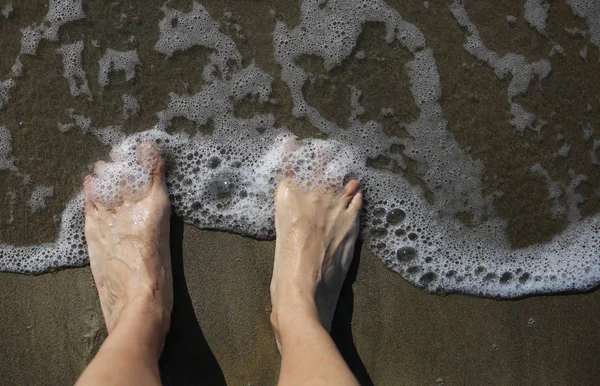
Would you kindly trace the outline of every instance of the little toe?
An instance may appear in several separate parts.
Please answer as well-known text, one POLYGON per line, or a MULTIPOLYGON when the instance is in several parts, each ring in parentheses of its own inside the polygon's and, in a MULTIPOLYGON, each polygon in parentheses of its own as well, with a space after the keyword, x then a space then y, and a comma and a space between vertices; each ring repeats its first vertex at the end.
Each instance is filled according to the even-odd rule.
POLYGON ((165 166, 165 162, 163 157, 159 155, 157 160, 151 172, 152 180, 152 187, 158 187, 164 189, 166 185, 165 166))
POLYGON ((343 194, 346 196, 351 197, 355 195, 359 190, 360 186, 358 180, 354 179, 350 179, 345 185, 343 190, 343 194))
POLYGON ((360 185, 356 179, 351 179, 345 184, 343 189, 340 195, 340 202, 347 207, 351 202, 360 189, 360 185))
POLYGON ((363 197, 362 192, 359 191, 353 196, 348 206, 350 210, 355 211, 356 213, 360 212, 361 209, 363 204, 363 197))

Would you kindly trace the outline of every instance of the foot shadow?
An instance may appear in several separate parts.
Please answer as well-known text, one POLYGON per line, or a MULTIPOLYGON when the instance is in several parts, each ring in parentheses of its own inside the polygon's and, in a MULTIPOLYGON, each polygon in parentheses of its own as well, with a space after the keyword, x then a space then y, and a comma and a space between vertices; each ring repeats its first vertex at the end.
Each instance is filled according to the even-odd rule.
POLYGON ((172 215, 170 231, 172 267, 173 277, 174 303, 171 321, 171 326, 159 363, 162 385, 226 385, 224 375, 205 338, 200 328, 188 291, 184 274, 183 257, 183 221, 179 218, 172 215))
POLYGON ((331 336, 342 356, 361 385, 366 386, 370 386, 374 385, 358 353, 353 340, 352 329, 352 320, 354 304, 354 296, 352 286, 355 282, 360 262, 360 253, 363 241, 359 239, 356 243, 354 255, 348 274, 342 288, 332 323, 331 336))

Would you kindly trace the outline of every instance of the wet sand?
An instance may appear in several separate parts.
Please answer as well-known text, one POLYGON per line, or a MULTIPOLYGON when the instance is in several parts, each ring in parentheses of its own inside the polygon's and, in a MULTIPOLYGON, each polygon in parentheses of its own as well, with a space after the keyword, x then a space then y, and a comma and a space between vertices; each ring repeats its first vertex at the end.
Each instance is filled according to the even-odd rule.
MULTIPOLYGON (((600 292, 581 295, 535 297, 516 301, 501 301, 456 295, 440 296, 427 294, 409 284, 390 271, 364 249, 357 267, 353 267, 350 278, 354 283, 345 287, 334 323, 333 334, 344 355, 363 384, 389 385, 408 384, 435 384, 439 378, 447 385, 472 384, 508 384, 541 385, 594 384, 600 377, 600 292)), ((260 242, 227 233, 202 231, 186 226, 183 232, 183 261, 175 253, 176 303, 172 329, 161 363, 165 384, 222 384, 223 379, 230 385, 272 385, 277 379, 279 359, 268 319, 270 305, 268 291, 274 246, 272 242, 260 242)), ((74 382, 106 335, 89 268, 79 268, 34 277, 9 274, 0 274, 0 340, 2 344, 0 374, 3 385, 68 384, 74 382)))
MULTIPOLYGON (((533 297, 512 302, 455 295, 430 295, 406 282, 363 248, 345 288, 334 324, 333 336, 362 384, 593 384, 600 376, 600 293, 533 297)), ((390 2, 406 19, 421 28, 434 52, 444 89, 442 103, 449 128, 460 144, 485 164, 484 185, 487 194, 499 189, 507 194, 495 204, 498 214, 509 223, 509 237, 515 247, 546 241, 566 226, 566 221, 549 219, 546 182, 526 170, 539 161, 559 183, 569 184, 569 167, 590 177, 580 191, 587 200, 581 207, 583 216, 598 213, 599 168, 591 166, 587 156, 590 144, 583 141, 578 122, 587 121, 600 128, 600 75, 597 49, 590 46, 588 61, 582 62, 576 53, 586 41, 563 34, 564 27, 587 28, 563 3, 552 3, 548 21, 549 39, 543 38, 521 20, 514 27, 505 23, 506 14, 522 15, 522 2, 497 2, 497 10, 471 1, 466 8, 488 46, 501 53, 518 51, 532 61, 547 56, 554 40, 564 46, 570 55, 552 60, 552 75, 541 84, 533 84, 520 103, 552 119, 539 137, 530 131, 519 137, 508 123, 506 96, 507 80, 499 80, 490 68, 468 55, 462 47, 465 37, 445 4, 433 4, 426 10, 420 1, 390 2), (556 135, 563 134, 572 147, 567 160, 551 156, 562 145, 556 135), (587 103, 594 103, 592 112, 584 111, 587 103)), ((55 43, 43 42, 37 56, 25 58, 26 76, 18 82, 8 107, 0 112, 0 123, 10 127, 17 164, 35 183, 23 186, 17 178, 0 170, 0 241, 23 245, 53 240, 58 228, 54 218, 77 191, 89 165, 109 152, 93 138, 76 131, 58 135, 55 122, 70 122, 65 109, 71 107, 92 119, 95 127, 121 123, 128 132, 148 129, 155 121, 154 113, 166 107, 168 91, 201 90, 200 68, 207 62, 208 51, 196 48, 167 60, 153 51, 162 2, 128 2, 127 6, 116 1, 109 6, 86 4, 87 19, 61 28, 61 44, 84 39, 86 47, 84 66, 95 99, 93 103, 70 97, 55 43), (144 64, 133 82, 126 82, 122 74, 111 74, 111 86, 103 90, 97 85, 97 61, 107 47, 138 50, 144 64), (25 204, 35 185, 54 185, 55 193, 44 210, 32 215, 25 204), (139 115, 127 121, 122 118, 121 93, 135 94, 142 107, 139 115), (5 223, 9 211, 8 192, 16 192, 15 224, 5 223), (119 27, 119 12, 127 12, 132 23, 119 27), (132 33, 138 38, 134 44, 125 42, 132 33), (101 41, 101 48, 93 49, 93 39, 101 41)), ((274 244, 220 232, 202 231, 174 220, 172 234, 176 297, 173 325, 161 363, 165 384, 275 384, 279 360, 269 323, 270 303, 268 293, 274 244)), ((35 276, 0 273, 0 385, 70 384, 74 381, 99 347, 106 333, 88 266, 35 276)), ((350 59, 327 80, 309 84, 305 98, 319 107, 325 117, 343 123, 350 113, 346 85, 352 81, 362 88, 366 119, 383 119, 387 132, 404 135, 398 124, 412 119, 416 111, 401 67, 409 57, 405 51, 385 44, 381 27, 371 26, 365 30, 356 49, 365 49, 367 59, 359 63, 350 59), (385 120, 378 109, 390 105, 395 109, 395 119, 385 120)), ((296 26, 299 6, 290 2, 261 2, 205 1, 206 8, 236 42, 247 64, 252 60, 275 77, 273 94, 280 104, 266 107, 247 100, 236 107, 238 116, 267 111, 275 114, 278 125, 285 125, 301 136, 315 134, 306 121, 292 118, 289 91, 278 77, 278 67, 272 57, 272 35, 275 19, 267 15, 273 7, 279 20, 296 26), (233 23, 239 24, 250 40, 236 35, 233 23), (223 15, 232 11, 233 21, 223 15)), ((0 74, 6 74, 18 49, 19 29, 43 17, 44 10, 32 2, 17 9, 12 24, 0 23, 0 74)), ((302 65, 318 79, 323 72, 321 61, 303 57, 302 65)), ((176 121, 173 130, 207 130, 184 120, 176 121)), ((410 166, 406 176, 414 183, 421 184, 410 166)), ((173 1, 171 7, 190 7, 191 1, 173 1)))

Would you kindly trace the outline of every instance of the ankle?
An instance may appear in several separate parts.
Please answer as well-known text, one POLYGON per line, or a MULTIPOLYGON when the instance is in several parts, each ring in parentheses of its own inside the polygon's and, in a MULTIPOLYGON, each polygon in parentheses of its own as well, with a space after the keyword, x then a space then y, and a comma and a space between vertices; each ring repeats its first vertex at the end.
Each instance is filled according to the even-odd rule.
POLYGON ((113 334, 118 335, 127 336, 139 346, 158 359, 163 349, 166 337, 170 327, 170 314, 159 309, 138 305, 132 305, 123 309, 111 332, 110 331, 109 336, 113 334))
POLYGON ((277 334, 284 334, 288 331, 293 330, 295 325, 296 325, 300 322, 309 321, 316 321, 320 323, 318 311, 315 301, 311 297, 300 296, 290 297, 274 302, 270 317, 271 323, 277 334))
POLYGON ((157 291, 150 289, 145 290, 138 290, 136 294, 119 302, 113 309, 111 314, 111 318, 107 323, 107 328, 109 333, 120 325, 124 324, 131 328, 135 328, 136 325, 142 325, 149 326, 155 329, 159 335, 166 336, 170 327, 170 319, 171 309, 166 309, 161 294, 157 291))

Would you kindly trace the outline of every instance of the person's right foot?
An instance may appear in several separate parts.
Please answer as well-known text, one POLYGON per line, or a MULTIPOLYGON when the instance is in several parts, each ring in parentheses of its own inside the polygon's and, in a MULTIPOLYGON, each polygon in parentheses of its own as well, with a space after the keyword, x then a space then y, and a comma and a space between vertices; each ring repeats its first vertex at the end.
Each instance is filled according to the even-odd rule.
POLYGON ((329 331, 339 295, 353 256, 355 243, 359 230, 359 215, 362 205, 362 194, 359 190, 359 183, 355 180, 348 181, 342 192, 338 194, 315 191, 304 192, 287 179, 280 183, 275 196, 276 249, 271 287, 272 312, 271 318, 279 345, 279 339, 277 335, 279 319, 287 313, 317 312, 322 325, 329 331))

